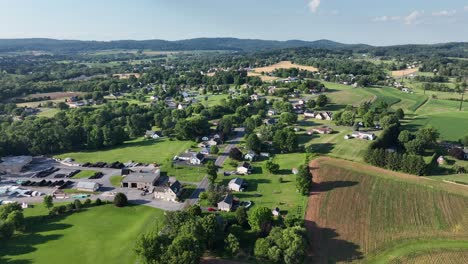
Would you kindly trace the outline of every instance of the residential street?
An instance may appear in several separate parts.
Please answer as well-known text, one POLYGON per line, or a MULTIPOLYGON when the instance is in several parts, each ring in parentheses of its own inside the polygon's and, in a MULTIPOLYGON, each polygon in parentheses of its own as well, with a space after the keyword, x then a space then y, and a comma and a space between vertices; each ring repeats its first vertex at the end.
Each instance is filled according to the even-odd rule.
POLYGON ((229 153, 232 148, 241 141, 241 140, 245 133, 245 128, 243 127, 239 127, 241 128, 235 128, 234 131, 236 132, 235 136, 231 140, 227 141, 228 145, 226 146, 224 150, 215 161, 215 165, 219 167, 222 167, 226 159, 229 157, 229 153))

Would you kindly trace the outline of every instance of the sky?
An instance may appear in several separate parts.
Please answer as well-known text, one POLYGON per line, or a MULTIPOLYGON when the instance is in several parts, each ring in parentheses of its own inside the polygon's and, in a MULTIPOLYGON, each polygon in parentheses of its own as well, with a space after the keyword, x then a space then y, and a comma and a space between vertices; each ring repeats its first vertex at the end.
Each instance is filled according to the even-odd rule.
POLYGON ((294 39, 309 40, 328 39, 345 43, 363 43, 375 45, 389 45, 415 43, 439 43, 455 41, 468 41, 468 0, 309 0, 72 0, 0 0, 0 38, 30 38, 37 37, 46 38, 87 40, 152 39, 176 40, 203 37, 229 37, 274 40, 285 40, 294 39))

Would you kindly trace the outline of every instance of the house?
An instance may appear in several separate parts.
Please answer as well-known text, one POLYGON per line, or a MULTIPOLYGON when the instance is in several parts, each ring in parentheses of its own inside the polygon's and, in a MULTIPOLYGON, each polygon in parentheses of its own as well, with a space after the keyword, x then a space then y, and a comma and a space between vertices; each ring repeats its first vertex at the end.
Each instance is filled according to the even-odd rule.
POLYGON ((262 97, 255 93, 251 95, 250 98, 252 101, 256 101, 260 99, 262 97))
POLYGON ((279 216, 280 214, 280 210, 277 206, 276 208, 272 210, 272 214, 275 216, 279 216))
POLYGON ((247 154, 246 153, 244 157, 246 160, 253 161, 257 158, 257 154, 254 151, 250 150, 249 150, 247 154))
POLYGON ((333 129, 332 129, 328 127, 319 127, 317 128, 312 128, 312 131, 319 134, 329 134, 333 132, 333 129))
POLYGON ((245 162, 244 162, 239 166, 237 168, 237 172, 238 174, 242 174, 246 175, 250 173, 252 169, 251 165, 249 163, 245 162))
POLYGON ((376 139, 376 135, 372 133, 368 133, 357 131, 356 131, 351 134, 352 137, 367 140, 374 140, 376 139))
POLYGON ((274 94, 277 88, 276 86, 269 86, 268 89, 268 93, 270 94, 274 94))
POLYGON ((277 114, 277 111, 272 109, 268 110, 268 114, 267 112, 268 116, 273 116, 277 114))
POLYGON ((226 211, 227 212, 231 211, 233 205, 233 201, 234 199, 232 194, 228 194, 217 204, 218 210, 222 211, 226 211))
POLYGON ((182 110, 188 107, 187 106, 187 105, 182 104, 178 104, 177 107, 178 110, 182 110))
POLYGON ((262 152, 261 151, 260 156, 263 157, 269 158, 270 157, 270 153, 266 152, 262 152))
POLYGON ((159 132, 150 130, 147 130, 145 134, 145 138, 149 138, 156 139, 160 138, 163 135, 159 132))
POLYGON ((307 110, 305 110, 304 114, 303 112, 304 116, 304 117, 315 118, 315 111, 307 110))
POLYGON ((93 192, 97 191, 100 187, 98 183, 94 182, 89 182, 81 181, 77 183, 76 188, 78 191, 93 192))
POLYGON ((191 158, 190 159, 190 164, 195 165, 201 165, 205 159, 205 155, 202 154, 202 153, 198 153, 194 155, 193 154, 191 158))
POLYGON ((332 115, 334 115, 330 112, 320 112, 315 114, 315 119, 324 120, 332 120, 332 115))
POLYGON ((201 154, 205 155, 209 155, 210 153, 210 148, 208 147, 204 147, 206 148, 202 148, 200 151, 201 154))
POLYGON ((240 178, 233 178, 228 184, 228 189, 232 191, 241 192, 243 191, 243 188, 246 184, 244 180, 240 178))
POLYGON ((446 163, 446 161, 444 157, 445 156, 439 156, 437 160, 437 163, 440 165, 442 165, 446 163))
POLYGON ((148 189, 149 189, 154 187, 156 182, 160 177, 160 171, 159 169, 154 172, 131 173, 123 178, 121 183, 121 187, 124 188, 148 189))
POLYGON ((179 181, 169 179, 169 181, 155 187, 154 190, 154 198, 157 199, 165 200, 169 201, 176 202, 180 196, 183 190, 182 185, 179 181))
POLYGON ((32 156, 13 156, 9 157, 4 157, 0 159, 0 172, 13 173, 20 173, 23 169, 26 166, 30 163, 31 163, 33 159, 32 156))

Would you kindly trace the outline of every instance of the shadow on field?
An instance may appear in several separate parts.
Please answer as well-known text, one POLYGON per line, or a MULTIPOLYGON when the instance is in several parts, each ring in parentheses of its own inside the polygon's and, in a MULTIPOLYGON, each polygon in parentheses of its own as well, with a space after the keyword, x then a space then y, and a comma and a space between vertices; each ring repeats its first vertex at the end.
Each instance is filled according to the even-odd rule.
POLYGON ((363 258, 363 254, 359 250, 359 245, 345 240, 338 239, 339 235, 335 229, 325 228, 319 227, 314 221, 306 221, 305 225, 306 225, 308 231, 309 239, 311 242, 310 248, 306 263, 326 263, 349 262, 363 258))
POLYGON ((323 154, 328 154, 334 149, 334 145, 336 144, 330 143, 318 143, 316 144, 312 144, 311 147, 312 151, 316 153, 323 154))
POLYGON ((6 257, 5 256, 19 256, 33 252, 37 250, 36 245, 44 244, 54 240, 57 240, 63 236, 62 234, 57 234, 43 235, 39 232, 43 232, 60 231, 72 227, 72 225, 60 223, 56 223, 67 217, 63 216, 51 218, 37 216, 39 217, 29 217, 25 219, 27 229, 25 233, 16 235, 7 241, 0 241, 1 246, 0 249, 0 256, 4 257, 0 259, 0 263, 17 264, 23 264, 34 263, 30 260, 13 260, 6 257))
POLYGON ((359 184, 359 182, 353 181, 324 181, 326 182, 314 183, 313 182, 312 191, 315 192, 323 192, 330 191, 337 188, 344 188, 354 186, 358 184, 359 184))

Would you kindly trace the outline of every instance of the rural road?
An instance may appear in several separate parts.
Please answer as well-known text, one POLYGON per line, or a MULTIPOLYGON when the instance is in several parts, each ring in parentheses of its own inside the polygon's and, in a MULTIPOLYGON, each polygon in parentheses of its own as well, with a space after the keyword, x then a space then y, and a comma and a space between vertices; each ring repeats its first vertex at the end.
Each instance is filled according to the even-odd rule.
POLYGON ((198 203, 200 193, 206 190, 209 184, 208 178, 206 175, 202 180, 197 186, 197 187, 193 192, 190 197, 186 200, 185 205, 185 207, 189 207, 190 206, 198 203))
POLYGON ((237 144, 240 142, 245 133, 245 128, 243 127, 239 127, 241 128, 235 128, 234 130, 236 134, 235 134, 234 138, 233 138, 227 142, 228 144, 225 148, 223 152, 218 157, 215 162, 215 165, 219 167, 222 167, 225 161, 229 155, 230 150, 237 144))

